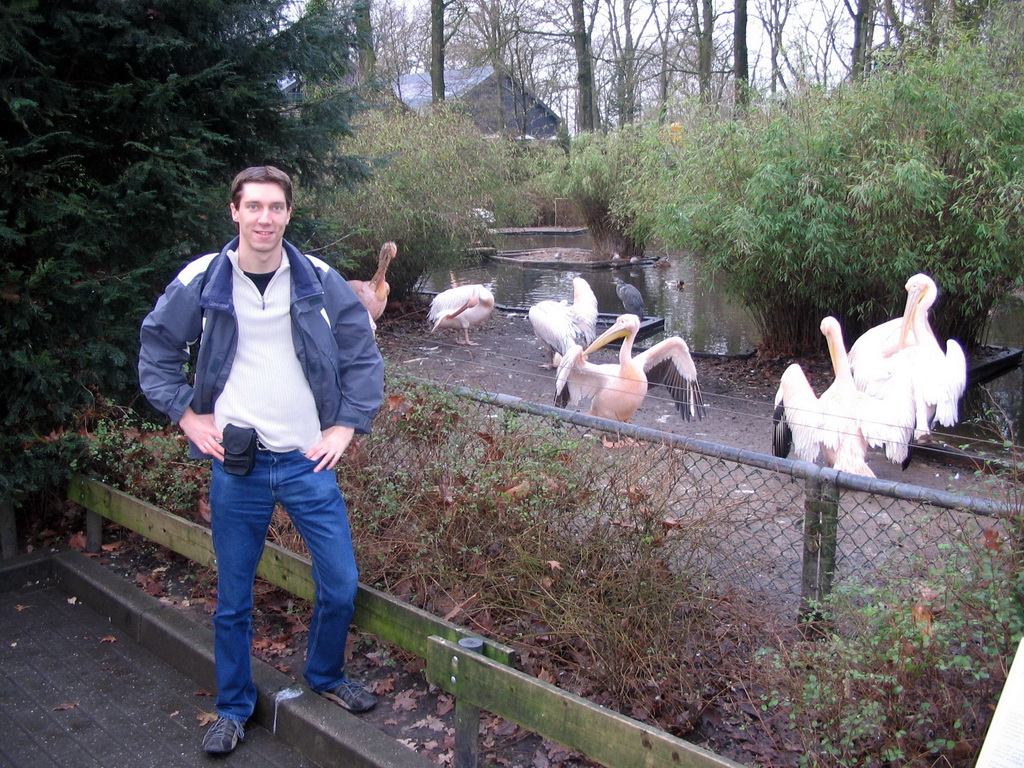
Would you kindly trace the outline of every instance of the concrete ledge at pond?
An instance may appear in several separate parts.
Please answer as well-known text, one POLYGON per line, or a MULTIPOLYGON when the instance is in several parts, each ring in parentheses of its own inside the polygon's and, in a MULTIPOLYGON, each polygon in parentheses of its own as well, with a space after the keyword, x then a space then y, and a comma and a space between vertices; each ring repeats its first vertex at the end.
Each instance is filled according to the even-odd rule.
MULTIPOLYGON (((14 591, 29 583, 49 581, 103 617, 133 640, 202 686, 214 690, 213 633, 177 609, 161 603, 75 550, 56 550, 21 555, 0 563, 0 591, 14 591)), ((302 755, 326 768, 432 768, 433 763, 389 736, 332 703, 262 661, 253 658, 253 673, 258 692, 257 707, 252 719, 302 755)))

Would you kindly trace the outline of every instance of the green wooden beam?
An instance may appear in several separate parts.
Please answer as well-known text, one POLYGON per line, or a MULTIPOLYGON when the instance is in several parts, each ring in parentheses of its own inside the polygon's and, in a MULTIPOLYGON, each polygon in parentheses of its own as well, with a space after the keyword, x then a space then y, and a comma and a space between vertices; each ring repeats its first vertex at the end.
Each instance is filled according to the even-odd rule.
MULTIPOLYGON (((215 566, 215 559, 210 529, 131 496, 86 476, 76 474, 70 481, 67 494, 69 499, 202 565, 215 566)), ((457 642, 460 638, 480 636, 372 588, 360 583, 353 623, 385 640, 421 657, 425 654, 429 636, 435 635, 457 642)), ((304 599, 313 600, 315 587, 310 560, 268 542, 257 570, 261 578, 304 599)), ((483 654, 499 663, 509 665, 515 662, 515 652, 510 647, 481 637, 484 643, 483 654)))
POLYGON ((740 764, 672 736, 656 728, 602 707, 517 670, 500 665, 482 655, 465 651, 456 644, 439 637, 431 637, 425 657, 427 662, 426 674, 429 681, 457 697, 576 751, 603 765, 622 768, 743 768, 740 764))

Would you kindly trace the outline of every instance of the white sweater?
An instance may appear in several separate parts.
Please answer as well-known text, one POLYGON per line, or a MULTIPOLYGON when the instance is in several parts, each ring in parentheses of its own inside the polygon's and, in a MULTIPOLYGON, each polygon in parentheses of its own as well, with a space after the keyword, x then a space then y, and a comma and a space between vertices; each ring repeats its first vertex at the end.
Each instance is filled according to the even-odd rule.
POLYGON ((228 252, 233 266, 233 300, 238 329, 237 348, 226 384, 214 407, 217 426, 220 430, 227 424, 255 428, 263 444, 272 450, 282 452, 294 450, 306 452, 321 439, 321 434, 315 401, 294 349, 290 315, 291 285, 290 266, 287 258, 283 259, 263 294, 239 267, 237 253, 228 252))

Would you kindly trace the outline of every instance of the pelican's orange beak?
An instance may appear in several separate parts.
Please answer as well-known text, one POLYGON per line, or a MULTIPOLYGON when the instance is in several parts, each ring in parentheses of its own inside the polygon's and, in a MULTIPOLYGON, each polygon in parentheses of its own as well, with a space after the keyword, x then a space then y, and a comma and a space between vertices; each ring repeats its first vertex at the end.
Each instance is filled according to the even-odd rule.
POLYGON ((912 322, 915 311, 922 300, 924 296, 923 286, 918 282, 908 283, 908 295, 904 313, 900 332, 898 349, 904 349, 912 326, 912 322))
POLYGON ((614 325, 598 337, 584 350, 583 355, 586 356, 615 340, 627 337, 631 331, 628 327, 618 321, 614 325))

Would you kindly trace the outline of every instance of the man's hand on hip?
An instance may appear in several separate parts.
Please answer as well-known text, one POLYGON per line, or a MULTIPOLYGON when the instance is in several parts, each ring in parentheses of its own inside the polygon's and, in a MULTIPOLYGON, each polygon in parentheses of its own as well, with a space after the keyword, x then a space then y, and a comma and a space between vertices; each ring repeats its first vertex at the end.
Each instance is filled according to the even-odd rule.
POLYGON ((324 469, 332 470, 346 450, 354 435, 353 427, 335 425, 323 431, 321 440, 304 455, 312 461, 319 461, 318 465, 314 468, 314 472, 318 472, 324 469))
POLYGON ((223 437, 221 431, 217 429, 213 414, 197 414, 188 406, 179 421, 179 425, 185 434, 198 448, 202 452, 223 461, 224 457, 224 449, 221 443, 223 437))

